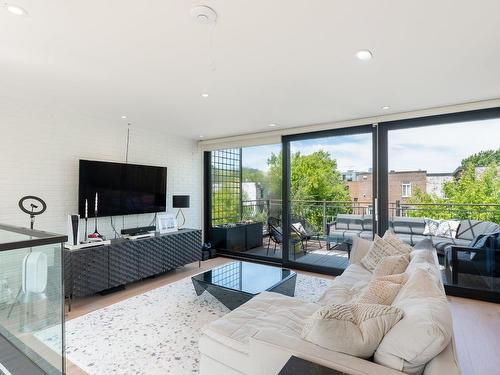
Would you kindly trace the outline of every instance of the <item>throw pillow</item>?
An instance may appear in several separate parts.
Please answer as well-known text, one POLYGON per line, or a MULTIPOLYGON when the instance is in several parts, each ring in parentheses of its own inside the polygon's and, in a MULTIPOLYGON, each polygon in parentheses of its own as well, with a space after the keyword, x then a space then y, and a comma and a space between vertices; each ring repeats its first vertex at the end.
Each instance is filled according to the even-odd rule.
POLYGON ((456 220, 445 220, 440 222, 436 232, 436 236, 451 238, 456 238, 457 231, 460 224, 460 221, 456 220))
POLYGON ((373 272, 379 262, 384 258, 389 256, 398 255, 404 255, 408 257, 409 253, 405 247, 399 246, 392 241, 388 241, 382 238, 375 234, 375 238, 368 252, 360 261, 363 266, 369 271, 373 272))
POLYGON ((353 238, 353 242, 351 252, 350 251, 349 263, 353 264, 355 263, 359 263, 361 260, 368 252, 372 243, 373 242, 356 236, 354 237, 353 238))
POLYGON ((389 278, 384 277, 380 278, 376 278, 370 281, 368 285, 359 297, 356 303, 370 304, 391 305, 401 289, 403 285, 406 281, 406 277, 399 278, 389 278))
POLYGON ((374 276, 378 277, 383 276, 397 274, 404 272, 409 264, 408 257, 404 255, 395 255, 393 256, 389 256, 384 258, 378 263, 373 272, 374 276))
POLYGON ((396 307, 372 304, 336 304, 323 307, 316 311, 306 322, 301 335, 303 339, 330 350, 347 354, 362 358, 368 358, 372 356, 384 336, 403 316, 402 311, 396 307))
POLYGON ((387 230, 382 238, 392 246, 399 250, 399 253, 404 255, 408 255, 412 252, 412 247, 408 244, 404 242, 396 236, 396 234, 391 230, 387 230))
POLYGON ((452 333, 452 320, 450 308, 444 292, 439 286, 440 282, 433 273, 422 267, 416 267, 392 305, 404 311, 404 318, 386 334, 375 353, 374 359, 376 363, 410 374, 421 374, 426 364, 450 344, 452 333))
POLYGON ((303 223, 298 222, 291 225, 301 234, 304 235, 308 234, 307 233, 305 229, 302 224, 303 223))
POLYGON ((437 231, 440 223, 442 221, 438 220, 428 219, 426 217, 425 221, 425 225, 423 233, 423 235, 427 235, 436 236, 437 231))

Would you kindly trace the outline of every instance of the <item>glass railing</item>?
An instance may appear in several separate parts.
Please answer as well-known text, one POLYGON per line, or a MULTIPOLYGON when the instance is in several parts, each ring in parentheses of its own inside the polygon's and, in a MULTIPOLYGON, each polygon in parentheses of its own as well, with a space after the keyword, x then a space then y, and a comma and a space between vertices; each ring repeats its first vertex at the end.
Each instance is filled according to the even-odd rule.
POLYGON ((66 236, 0 224, 0 373, 13 375, 60 374, 65 373, 64 341, 64 296, 62 256, 63 252, 63 243, 67 240, 66 236))

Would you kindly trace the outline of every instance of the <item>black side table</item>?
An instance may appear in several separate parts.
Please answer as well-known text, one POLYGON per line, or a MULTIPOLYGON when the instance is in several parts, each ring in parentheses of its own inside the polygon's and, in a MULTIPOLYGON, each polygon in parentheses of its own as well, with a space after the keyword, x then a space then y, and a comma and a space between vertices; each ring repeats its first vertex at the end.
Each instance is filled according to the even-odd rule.
POLYGON ((293 356, 292 355, 285 365, 281 370, 278 375, 305 375, 303 374, 312 375, 348 375, 348 374, 329 368, 323 366, 300 358, 293 356))

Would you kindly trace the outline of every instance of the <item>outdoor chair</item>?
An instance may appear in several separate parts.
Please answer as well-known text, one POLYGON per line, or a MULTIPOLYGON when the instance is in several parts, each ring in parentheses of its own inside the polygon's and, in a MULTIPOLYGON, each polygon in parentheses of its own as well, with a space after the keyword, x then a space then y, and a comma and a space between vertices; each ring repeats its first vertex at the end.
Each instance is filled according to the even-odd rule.
POLYGON ((299 237, 303 244, 304 251, 306 252, 308 248, 308 240, 317 240, 319 245, 320 249, 322 248, 322 244, 320 238, 321 233, 315 230, 311 223, 306 219, 302 217, 294 216, 291 221, 292 222, 292 228, 299 237), (295 227, 293 224, 297 224, 295 223, 300 223, 302 227, 302 231, 295 227))
POLYGON ((445 248, 445 268, 447 277, 454 285, 458 285, 458 275, 463 274, 474 275, 486 278, 500 278, 500 231, 482 234, 473 239, 469 246, 450 245, 445 248))
MULTIPOLYGON (((280 220, 274 217, 269 217, 267 221, 268 227, 268 233, 269 233, 267 250, 266 255, 269 255, 270 243, 273 240, 274 244, 273 254, 277 253, 276 252, 277 245, 280 245, 282 247, 283 240, 283 236, 282 229, 280 225, 280 220)), ((294 260, 296 254, 295 249, 295 245, 299 243, 301 247, 304 254, 306 253, 302 240, 300 236, 296 234, 296 229, 292 226, 291 231, 292 237, 292 241, 294 260)))

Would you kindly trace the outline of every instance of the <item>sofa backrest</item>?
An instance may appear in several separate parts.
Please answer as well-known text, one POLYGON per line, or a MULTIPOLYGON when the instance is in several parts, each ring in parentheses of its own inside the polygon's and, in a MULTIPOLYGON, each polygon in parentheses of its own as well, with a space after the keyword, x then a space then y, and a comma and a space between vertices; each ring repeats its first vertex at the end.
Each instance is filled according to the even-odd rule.
POLYGON ((491 233, 499 229, 500 227, 498 224, 486 221, 472 220, 461 220, 457 232, 456 238, 461 239, 468 240, 472 240, 477 236, 481 234, 487 233, 491 233))
MULTIPOLYGON (((410 263, 406 271, 409 278, 392 304, 402 309, 405 314, 402 320, 395 325, 385 336, 375 354, 375 362, 408 373, 421 373, 425 367, 434 361, 439 355, 451 345, 452 331, 451 311, 447 301, 440 275, 437 255, 430 240, 426 239, 420 243, 410 254, 410 263)), ((445 368, 447 374, 459 374, 460 372, 457 362, 447 361, 445 368)), ((436 371, 429 371, 426 373, 434 375, 436 371)))
POLYGON ((425 227, 425 219, 423 218, 394 217, 390 219, 390 226, 396 234, 408 234, 423 235, 425 227))
POLYGON ((363 216, 361 215, 345 214, 338 214, 336 220, 336 229, 349 230, 359 230, 359 231, 363 230, 362 223, 363 216))
POLYGON ((362 223, 363 231, 373 231, 373 215, 363 215, 362 219, 362 223))

